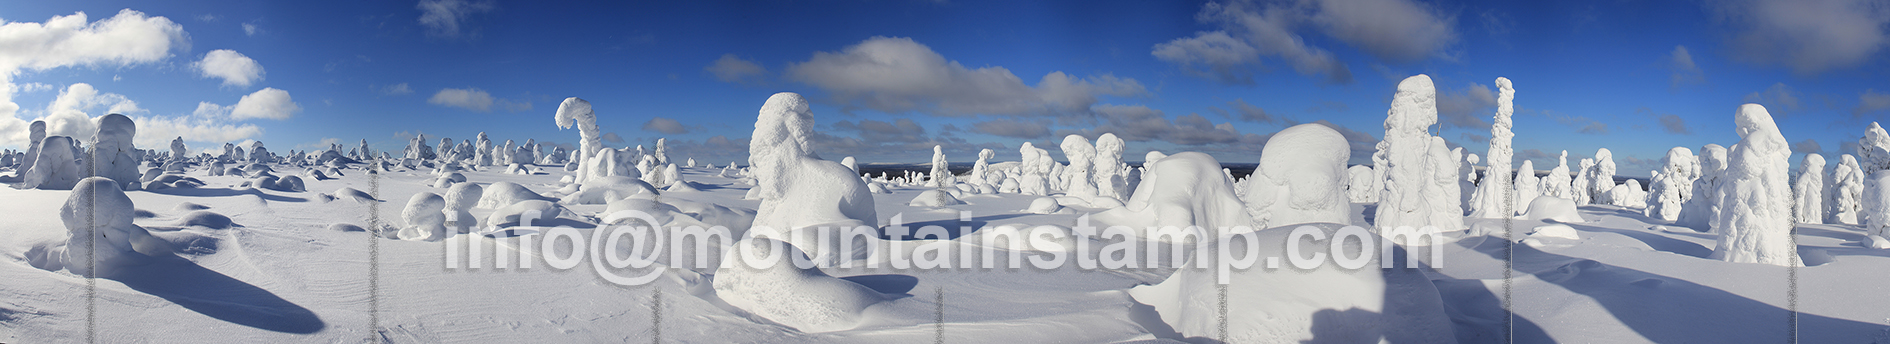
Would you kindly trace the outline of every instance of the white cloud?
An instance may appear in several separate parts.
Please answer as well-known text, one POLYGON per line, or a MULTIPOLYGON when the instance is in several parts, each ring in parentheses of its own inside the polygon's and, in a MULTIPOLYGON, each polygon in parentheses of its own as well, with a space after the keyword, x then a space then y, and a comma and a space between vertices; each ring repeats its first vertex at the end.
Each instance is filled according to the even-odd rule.
POLYGON ((132 118, 137 127, 137 133, 134 142, 137 146, 147 148, 168 147, 172 139, 182 137, 186 142, 207 143, 221 143, 255 139, 261 136, 263 130, 256 125, 243 123, 229 123, 215 119, 188 117, 156 117, 134 116, 132 118))
POLYGON ((490 11, 496 8, 496 2, 491 0, 468 1, 464 0, 422 0, 415 7, 423 12, 417 21, 426 27, 429 35, 441 37, 458 37, 467 34, 461 30, 464 23, 471 15, 490 11))
POLYGON ((1868 89, 1859 96, 1859 104, 1851 110, 1854 116, 1859 116, 1868 113, 1890 109, 1890 93, 1881 93, 1873 89, 1868 89))
POLYGON ((221 118, 228 117, 233 109, 233 106, 223 106, 218 104, 207 102, 199 102, 198 107, 193 111, 192 116, 196 116, 206 118, 221 118))
POLYGON ((1684 45, 1678 45, 1668 56, 1670 66, 1673 70, 1671 77, 1670 87, 1677 88, 1684 84, 1691 84, 1704 83, 1704 77, 1702 72, 1694 61, 1689 50, 1684 45))
POLYGON ((194 17, 196 19, 200 21, 207 22, 215 22, 219 20, 218 16, 214 14, 201 14, 194 17))
POLYGON ((1051 72, 1040 79, 1035 87, 1028 85, 1004 67, 967 68, 908 38, 873 37, 838 52, 817 52, 810 60, 791 65, 786 74, 791 79, 817 87, 830 93, 839 101, 885 112, 917 111, 946 116, 991 115, 1050 115, 1086 112, 1102 96, 1135 96, 1147 94, 1146 88, 1134 80, 1106 75, 1080 79, 1060 72, 1051 72))
POLYGON ((253 36, 266 32, 257 25, 253 23, 242 23, 241 26, 246 36, 253 36))
POLYGON ((1747 62, 1784 65, 1800 75, 1808 75, 1857 66, 1868 61, 1890 42, 1890 6, 1879 0, 1758 0, 1754 1, 1726 1, 1706 2, 1709 11, 1715 14, 1718 21, 1733 30, 1727 45, 1735 52, 1730 56, 1747 62))
POLYGON ((222 79, 225 86, 236 86, 247 87, 264 78, 265 71, 262 66, 252 59, 236 51, 225 49, 219 49, 207 53, 200 61, 193 63, 193 67, 198 70, 202 77, 222 79))
POLYGON ((677 120, 661 117, 653 117, 642 126, 642 130, 650 131, 673 135, 678 134, 683 134, 689 132, 688 128, 682 125, 677 120))
POLYGON ((1437 107, 1439 114, 1440 122, 1450 127, 1462 128, 1475 130, 1479 129, 1487 131, 1491 124, 1483 119, 1487 117, 1493 117, 1494 108, 1496 104, 1496 92, 1487 86, 1475 83, 1471 83, 1461 90, 1442 89, 1437 95, 1437 107))
POLYGON ((760 82, 767 72, 763 67, 751 61, 745 60, 733 54, 725 54, 703 69, 713 74, 719 80, 724 82, 749 84, 760 82))
POLYGON ((0 21, 0 144, 18 145, 26 142, 26 123, 14 116, 21 108, 11 100, 18 88, 10 82, 12 77, 25 70, 37 71, 70 66, 119 66, 153 62, 169 57, 171 49, 188 49, 189 40, 181 25, 163 17, 148 17, 144 13, 126 9, 109 18, 88 23, 88 16, 82 12, 64 16, 55 16, 42 23, 0 21))
POLYGON ((242 97, 233 107, 230 112, 231 117, 237 119, 262 118, 279 120, 289 118, 302 110, 298 104, 294 103, 289 93, 283 90, 272 88, 266 88, 242 97))
POLYGON ((1758 103, 1767 107, 1772 114, 1787 115, 1798 110, 1802 109, 1800 100, 1791 88, 1782 83, 1776 83, 1763 91, 1750 93, 1743 97, 1742 101, 1750 103, 1758 103))
POLYGON ((475 88, 459 89, 447 88, 439 91, 427 101, 432 104, 466 109, 481 112, 488 112, 495 101, 488 92, 475 88))
POLYGON ((46 115, 39 119, 46 121, 48 136, 69 136, 81 141, 89 141, 97 131, 93 113, 100 115, 114 113, 130 115, 141 114, 147 112, 135 102, 122 95, 111 93, 102 93, 92 86, 84 83, 74 83, 63 90, 45 109, 46 115))
POLYGON ((1454 17, 1427 5, 1407 0, 1384 0, 1248 1, 1208 2, 1196 16, 1197 20, 1219 26, 1218 30, 1204 32, 1155 45, 1152 54, 1161 60, 1181 65, 1184 71, 1228 84, 1252 84, 1252 73, 1259 69, 1262 56, 1278 57, 1302 75, 1324 75, 1330 82, 1347 83, 1352 81, 1351 71, 1326 49, 1309 43, 1306 38, 1311 30, 1336 39, 1368 53, 1379 59, 1394 62, 1410 62, 1433 56, 1446 58, 1445 49, 1457 40, 1454 17))
POLYGON ((379 92, 385 95, 405 95, 415 93, 410 87, 408 83, 400 83, 398 84, 388 85, 374 88, 379 92))
POLYGON ((17 85, 20 92, 36 92, 52 90, 55 86, 50 84, 34 82, 17 85))

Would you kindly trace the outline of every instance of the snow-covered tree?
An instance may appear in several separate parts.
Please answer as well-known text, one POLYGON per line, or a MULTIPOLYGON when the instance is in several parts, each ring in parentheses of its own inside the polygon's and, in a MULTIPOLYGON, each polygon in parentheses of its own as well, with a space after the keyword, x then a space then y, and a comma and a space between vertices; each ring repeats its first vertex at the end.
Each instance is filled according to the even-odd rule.
POLYGON ((1799 174, 1793 185, 1793 190, 1796 201, 1794 209, 1795 219, 1798 223, 1821 224, 1824 218, 1823 192, 1826 188, 1824 184, 1824 168, 1827 161, 1818 153, 1808 153, 1803 160, 1799 174))
POLYGON ((1679 219, 1683 204, 1693 197, 1693 181, 1699 178, 1698 161, 1692 154, 1690 149, 1683 147, 1673 147, 1662 160, 1662 168, 1650 186, 1650 195, 1644 215, 1666 221, 1675 221, 1679 219))
MULTIPOLYGON (((1399 83, 1385 122, 1386 133, 1383 143, 1387 186, 1381 195, 1374 225, 1382 230, 1408 226, 1412 228, 1432 226, 1445 231, 1462 229, 1462 211, 1456 198, 1442 199, 1446 194, 1437 175, 1456 175, 1456 165, 1440 166, 1439 161, 1455 161, 1456 157, 1440 157, 1450 152, 1434 142, 1428 128, 1437 123, 1436 90, 1429 76, 1420 74, 1406 79, 1399 83), (1447 172, 1439 172, 1438 168, 1447 168, 1447 172)), ((1450 183, 1449 187, 1454 189, 1456 185, 1450 183)))
POLYGON ((1499 89, 1497 102, 1498 106, 1492 127, 1488 151, 1485 157, 1486 163, 1485 176, 1473 199, 1475 203, 1471 216, 1478 218, 1505 218, 1521 210, 1513 208, 1515 204, 1511 174, 1513 149, 1511 145, 1513 122, 1511 118, 1513 114, 1513 100, 1515 91, 1510 80, 1504 77, 1499 77, 1494 81, 1499 89))
POLYGON ((1745 104, 1740 107, 1736 117, 1736 128, 1742 139, 1729 153, 1725 176, 1726 184, 1719 192, 1721 212, 1714 222, 1714 231, 1720 235, 1712 257, 1731 262, 1755 263, 1785 266, 1802 266, 1797 255, 1791 217, 1792 197, 1789 182, 1789 145, 1764 107, 1757 104, 1745 104))

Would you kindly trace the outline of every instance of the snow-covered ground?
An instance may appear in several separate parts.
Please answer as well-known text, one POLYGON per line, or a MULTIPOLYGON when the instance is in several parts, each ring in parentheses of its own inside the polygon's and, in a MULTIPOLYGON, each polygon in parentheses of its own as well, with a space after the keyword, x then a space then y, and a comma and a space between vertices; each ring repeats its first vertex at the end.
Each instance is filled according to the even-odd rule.
MULTIPOLYGON (((1890 135, 1873 124, 1857 159, 1845 154, 1829 188, 1805 178, 1792 193, 1783 139, 1762 106, 1741 106, 1736 117, 1743 141, 1730 150, 1708 145, 1698 167, 1679 149, 1650 194, 1636 181, 1618 184, 1605 148, 1570 178, 1536 178, 1534 171, 1487 189, 1465 185, 1467 156, 1422 129, 1436 122, 1434 87, 1421 75, 1401 84, 1375 166, 1348 166, 1344 137, 1322 124, 1302 124, 1274 136, 1254 174, 1237 179, 1215 157, 1201 152, 1149 153, 1141 167, 1128 166, 1113 135, 1065 138, 1066 166, 1026 143, 1023 163, 978 160, 970 173, 954 176, 941 149, 931 170, 861 176, 855 159, 822 160, 812 143, 813 115, 799 94, 777 93, 761 108, 751 140, 749 166, 697 167, 692 158, 668 156, 661 140, 651 152, 587 142, 575 153, 526 145, 442 142, 437 152, 418 136, 400 156, 341 148, 279 156, 258 145, 181 158, 127 147, 131 121, 105 121, 83 155, 62 136, 37 136, 32 168, 0 167, 0 177, 14 182, 0 197, 0 342, 1031 342, 1785 342, 1890 343, 1890 298, 1880 296, 1890 265, 1882 171, 1890 166, 1890 135), (1828 189, 1835 218, 1830 225, 1793 199, 1828 189)), ((558 124, 594 138, 596 126, 588 102, 572 97, 557 111, 558 124)))
MULTIPOLYGON (((8 210, 0 235, 0 342, 81 341, 92 328, 104 342, 353 342, 378 337, 397 342, 463 342, 484 341, 641 342, 654 338, 678 342, 923 342, 942 337, 949 342, 1109 342, 1181 337, 1150 306, 1138 304, 1127 292, 1136 285, 1160 283, 1174 268, 1084 270, 1072 264, 1058 269, 891 269, 822 269, 827 274, 872 288, 889 300, 866 311, 867 322, 854 329, 810 334, 743 314, 717 299, 700 275, 678 270, 644 286, 621 286, 603 280, 588 266, 559 271, 537 258, 531 268, 494 269, 490 258, 480 269, 446 268, 446 247, 471 241, 500 246, 515 245, 518 239, 459 234, 444 242, 375 239, 365 232, 336 230, 335 223, 368 227, 377 222, 398 227, 401 202, 420 192, 446 192, 430 185, 435 176, 424 171, 371 174, 355 170, 335 180, 307 181, 307 193, 236 187, 244 178, 188 173, 208 184, 195 190, 128 191, 140 214, 135 223, 178 246, 178 258, 158 259, 119 277, 89 280, 69 272, 37 269, 29 261, 34 245, 67 237, 57 213, 70 191, 0 189, 0 209, 8 210), (180 222, 198 210, 228 216, 230 227, 180 222), (363 190, 381 201, 321 200, 342 187, 363 190)), ((1799 225, 1798 245, 1807 267, 1797 269, 1708 259, 1715 236, 1649 219, 1637 210, 1605 205, 1581 206, 1583 223, 1570 223, 1579 239, 1546 238, 1537 245, 1514 245, 1514 267, 1505 268, 1504 220, 1470 220, 1471 230, 1448 235, 1441 259, 1425 272, 1440 294, 1457 338, 1466 342, 1500 341, 1504 331, 1504 295, 1509 297, 1518 342, 1781 342, 1794 333, 1804 342, 1866 342, 1890 340, 1890 298, 1880 296, 1890 252, 1858 246, 1865 233, 1849 225, 1799 225)), ((907 206, 908 200, 931 187, 905 186, 875 197, 882 224, 897 216, 910 225, 986 228, 1012 223, 1075 226, 1077 214, 1095 210, 1075 205, 1076 212, 1040 215, 1022 212, 1037 197, 1017 194, 967 195, 963 205, 937 209, 907 206)), ((750 186, 717 175, 721 169, 681 168, 684 178, 701 184, 700 191, 662 193, 663 200, 754 209, 759 201, 741 199, 750 186)), ((490 170, 461 172, 473 183, 513 182, 539 192, 555 190, 563 171, 534 175, 509 175, 490 170)), ((1510 220, 1518 240, 1545 221, 1510 220)), ((566 205, 579 216, 603 212, 605 205, 566 205)), ((1233 284, 1232 293, 1274 293, 1265 286, 1233 284)), ((1364 226, 1369 205, 1353 204, 1353 222, 1364 226)), ((586 229, 593 225, 574 219, 562 223, 586 229)), ((493 209, 472 209, 481 219, 493 209)))

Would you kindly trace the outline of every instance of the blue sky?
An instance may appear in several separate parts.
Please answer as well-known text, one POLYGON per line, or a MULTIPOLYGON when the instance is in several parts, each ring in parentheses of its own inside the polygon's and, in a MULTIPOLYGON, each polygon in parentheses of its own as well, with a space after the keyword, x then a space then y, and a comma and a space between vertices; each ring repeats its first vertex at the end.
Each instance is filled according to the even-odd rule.
POLYGON ((1063 135, 1114 132, 1130 141, 1127 160, 1136 161, 1148 150, 1209 152, 1225 162, 1255 162, 1268 135, 1290 125, 1323 120, 1346 130, 1361 163, 1378 136, 1394 84, 1410 75, 1429 74, 1440 90, 1440 137, 1483 156, 1499 75, 1515 82, 1516 154, 1547 170, 1562 149, 1575 160, 1609 147, 1623 175, 1646 176, 1670 147, 1737 143, 1731 116, 1740 103, 1766 104, 1796 150, 1825 154, 1833 164, 1869 123, 1890 116, 1890 5, 1881 0, 1760 1, 1414 1, 1410 0, 1207 2, 1173 1, 815 1, 592 3, 430 0, 307 2, 210 1, 196 2, 41 1, 10 4, 0 11, 0 68, 11 91, 0 105, 0 147, 21 147, 26 122, 42 118, 62 121, 58 130, 83 131, 79 117, 122 111, 140 120, 140 147, 154 147, 182 135, 194 150, 259 139, 275 151, 324 147, 324 139, 352 146, 365 138, 378 150, 399 150, 413 133, 464 140, 483 130, 496 140, 576 142, 578 133, 556 129, 551 116, 564 96, 591 100, 612 146, 649 145, 667 136, 676 155, 721 163, 745 159, 745 142, 758 107, 772 92, 795 91, 812 98, 822 137, 818 149, 831 160, 850 155, 869 162, 925 162, 933 145, 944 145, 953 161, 970 161, 981 147, 996 149, 999 161, 1016 159, 1021 141, 1052 149, 1063 135))

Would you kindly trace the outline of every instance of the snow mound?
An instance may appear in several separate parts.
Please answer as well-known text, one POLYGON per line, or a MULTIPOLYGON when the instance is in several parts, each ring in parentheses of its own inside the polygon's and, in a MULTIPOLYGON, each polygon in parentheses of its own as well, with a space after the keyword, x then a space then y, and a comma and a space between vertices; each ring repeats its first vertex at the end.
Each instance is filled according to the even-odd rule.
POLYGON ((717 297, 728 304, 762 318, 808 333, 830 332, 855 328, 865 319, 868 308, 886 301, 885 296, 863 285, 833 277, 813 267, 801 268, 794 265, 795 260, 807 260, 806 254, 797 248, 780 241, 763 238, 749 238, 737 243, 734 248, 725 253, 723 262, 734 262, 716 270, 712 284, 717 297))
POLYGON ((1050 214, 1060 212, 1064 209, 1055 197, 1039 197, 1031 202, 1023 212, 1035 214, 1050 214))
MULTIPOLYGON (((1279 270, 1262 269, 1259 264, 1250 269, 1229 271, 1225 290, 1217 284, 1217 269, 1188 268, 1179 270, 1159 284, 1131 288, 1128 293, 1136 302, 1154 307, 1163 321, 1184 337, 1221 338, 1230 343, 1268 343, 1333 342, 1456 343, 1451 317, 1447 316, 1440 293, 1422 272, 1394 261, 1399 268, 1378 269, 1377 254, 1361 253, 1357 241, 1347 240, 1346 254, 1374 257, 1360 269, 1345 269, 1329 262, 1311 270, 1300 270, 1284 263, 1279 270)), ((1245 240, 1233 240, 1227 245, 1233 255, 1283 255, 1287 253, 1266 251, 1285 247, 1290 230, 1257 231, 1259 246, 1249 246, 1245 240)), ((1212 246, 1208 249, 1197 250, 1190 261, 1213 260, 1221 248, 1212 246)), ((1322 230, 1330 238, 1341 228, 1336 224, 1308 225, 1322 230)))
POLYGON ((469 211, 477 205, 483 193, 483 188, 475 183, 460 183, 451 186, 444 197, 446 217, 444 223, 458 233, 467 233, 478 226, 477 218, 469 211))
POLYGON ((1886 240, 1884 237, 1876 235, 1868 235, 1862 244, 1867 247, 1875 249, 1890 249, 1890 240, 1886 240))
POLYGON ((445 224, 445 215, 443 211, 446 205, 445 199, 437 194, 430 192, 420 192, 412 197, 402 212, 402 216, 407 225, 397 233, 397 237, 402 240, 435 241, 444 239, 447 234, 445 224))
POLYGON ((750 142, 749 159, 755 184, 756 194, 762 201, 753 227, 767 227, 785 230, 817 224, 856 221, 870 226, 878 223, 873 197, 868 188, 850 169, 837 163, 820 159, 812 147, 814 122, 806 100, 796 93, 783 92, 771 96, 760 110, 750 142))
POLYGON ((108 276, 119 273, 128 267, 146 264, 155 256, 169 255, 172 250, 167 243, 154 237, 145 229, 134 224, 134 204, 119 187, 118 183, 104 177, 90 177, 79 181, 73 188, 68 199, 60 209, 60 217, 69 234, 64 248, 63 267, 80 276, 108 276))
POLYGON ((557 218, 563 213, 563 208, 545 200, 524 200, 499 208, 487 217, 486 223, 489 227, 494 229, 518 226, 538 226, 557 218))
POLYGON ((1342 135, 1324 124, 1308 123, 1287 128, 1273 135, 1266 144, 1258 167, 1248 178, 1245 199, 1254 217, 1265 219, 1271 227, 1316 222, 1348 224, 1351 208, 1344 189, 1348 177, 1345 164, 1349 157, 1350 146, 1342 135))
POLYGON ((326 228, 331 231, 342 232, 366 232, 366 229, 357 225, 346 223, 333 223, 326 228))
POLYGON ((918 207, 939 208, 954 205, 965 204, 951 193, 944 190, 933 189, 922 192, 908 203, 909 206, 918 207))
POLYGON ((1580 216, 1574 201, 1568 199, 1550 196, 1540 196, 1530 202, 1527 212, 1524 216, 1530 220, 1551 220, 1564 223, 1579 223, 1587 221, 1580 216))
POLYGON ((226 229, 235 226, 233 220, 226 216, 218 213, 207 211, 198 210, 187 213, 179 217, 175 225, 181 227, 189 227, 194 226, 215 229, 226 229))
POLYGON ((1569 226, 1561 224, 1552 224, 1534 227, 1532 232, 1527 235, 1531 238, 1547 238, 1573 240, 1580 240, 1580 237, 1575 229, 1569 226))
POLYGON ((510 182, 497 182, 485 187, 476 208, 485 209, 494 209, 503 208, 523 201, 544 200, 549 199, 518 184, 510 182))
POLYGON ((379 200, 367 193, 350 187, 343 187, 334 191, 334 195, 338 198, 344 198, 351 199, 359 203, 377 202, 379 200))
POLYGON ((1124 206, 1095 214, 1094 219, 1104 224, 1127 226, 1134 228, 1167 227, 1184 228, 1195 225, 1212 233, 1219 231, 1241 231, 1252 230, 1255 224, 1234 192, 1232 184, 1221 171, 1221 164, 1209 155, 1197 152, 1184 152, 1165 157, 1148 168, 1150 172, 1135 189, 1133 196, 1124 206))
POLYGON ((1034 225, 1014 223, 983 228, 972 234, 959 237, 959 241, 982 246, 1015 251, 1048 252, 1068 252, 1077 248, 1076 235, 1068 228, 1052 224, 1034 225))
POLYGON ((1623 183, 1612 188, 1609 192, 1612 204, 1617 206, 1631 208, 1644 208, 1648 206, 1647 201, 1648 192, 1643 190, 1638 180, 1630 179, 1623 183))
POLYGON ((97 118, 97 130, 86 158, 92 170, 89 175, 108 178, 118 183, 125 190, 133 190, 138 188, 140 174, 139 169, 140 157, 144 154, 133 145, 133 139, 136 135, 136 126, 133 120, 121 114, 110 114, 97 118))
POLYGON ((183 202, 173 207, 173 211, 188 211, 203 210, 210 209, 211 207, 195 203, 187 202, 183 202))
POLYGON ((607 204, 613 201, 639 195, 645 195, 654 196, 660 194, 654 186, 637 178, 624 176, 602 176, 585 179, 577 193, 564 197, 561 203, 568 204, 607 204))

